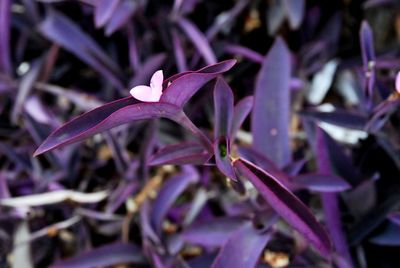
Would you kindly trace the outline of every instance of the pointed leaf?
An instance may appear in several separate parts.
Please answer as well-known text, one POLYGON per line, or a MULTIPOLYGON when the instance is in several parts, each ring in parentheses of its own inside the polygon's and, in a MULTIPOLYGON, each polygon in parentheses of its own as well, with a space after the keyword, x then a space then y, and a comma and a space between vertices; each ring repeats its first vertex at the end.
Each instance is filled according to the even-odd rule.
POLYGON ((175 59, 178 70, 181 72, 187 71, 187 65, 186 58, 181 39, 177 31, 173 28, 171 29, 172 43, 173 43, 175 59))
POLYGON ((368 105, 371 105, 373 90, 374 85, 375 81, 375 65, 376 63, 375 58, 374 43, 372 30, 367 22, 363 21, 360 31, 360 38, 363 64, 365 75, 365 94, 367 99, 368 105))
POLYGON ((297 160, 290 163, 286 166, 284 167, 283 171, 290 176, 294 176, 298 175, 303 168, 307 161, 306 159, 299 159, 301 160, 297 160))
POLYGON ((236 60, 226 60, 213 65, 207 66, 199 70, 186 72, 175 75, 167 79, 165 79, 164 84, 165 89, 162 96, 160 101, 169 103, 174 104, 181 107, 203 86, 208 82, 215 78, 219 75, 231 69, 236 62, 236 60))
POLYGON ((254 96, 254 106, 252 116, 251 128, 254 138, 253 146, 259 151, 270 158, 279 168, 291 162, 291 156, 289 134, 290 106, 290 85, 291 67, 289 51, 284 41, 279 37, 273 45, 265 59, 257 78, 254 96))
MULTIPOLYGON (((352 261, 347 240, 341 220, 341 215, 338 198, 335 193, 322 193, 321 196, 322 205, 327 229, 332 237, 333 247, 339 256, 352 266, 352 261)), ((314 143, 314 150, 317 160, 318 171, 324 174, 332 174, 333 172, 330 154, 330 148, 327 142, 330 140, 329 136, 321 129, 317 127, 316 134, 316 138, 310 141, 310 143, 314 143)))
POLYGON ((236 230, 245 224, 248 220, 243 218, 235 217, 220 217, 222 218, 217 218, 206 220, 196 222, 184 230, 181 234, 182 239, 186 242, 192 244, 198 245, 206 247, 218 247, 223 245, 235 230, 236 230))
POLYGON ((134 1, 126 0, 122 0, 118 5, 115 10, 108 22, 105 29, 105 34, 108 36, 112 35, 113 33, 128 23, 128 22, 138 8, 138 2, 134 1))
POLYGON ((234 110, 234 99, 232 91, 226 82, 222 79, 218 78, 215 85, 214 92, 214 107, 215 115, 214 138, 217 139, 222 136, 227 136, 231 133, 232 125, 234 110))
POLYGON ((72 21, 63 15, 53 10, 52 10, 45 19, 39 26, 40 33, 46 37, 64 48, 75 55, 107 78, 118 88, 122 89, 123 87, 119 76, 122 72, 112 59, 106 54, 102 50, 97 43, 86 34, 72 21))
POLYGON ((360 33, 360 38, 362 54, 363 63, 365 70, 369 70, 371 66, 369 66, 369 64, 375 61, 375 56, 374 43, 372 30, 370 26, 367 21, 363 21, 361 26, 360 33))
POLYGON ((331 112, 323 112, 312 110, 312 109, 300 112, 300 115, 308 119, 311 119, 315 121, 319 121, 339 126, 351 129, 363 130, 367 122, 367 118, 363 115, 358 113, 353 112, 344 110, 338 110, 331 112))
POLYGON ((224 50, 228 53, 242 57, 246 58, 249 60, 259 64, 263 64, 262 63, 264 59, 263 55, 249 48, 243 46, 227 43, 229 44, 224 44, 224 50))
POLYGON ((237 133, 248 115, 251 111, 253 107, 254 97, 252 96, 247 96, 239 101, 235 106, 234 109, 233 119, 230 136, 232 140, 233 139, 235 138, 237 133))
POLYGON ((299 199, 277 180, 259 168, 244 160, 239 159, 234 162, 234 166, 242 176, 248 179, 271 206, 284 220, 299 232, 314 245, 317 250, 319 250, 321 254, 327 257, 330 255, 331 245, 328 235, 322 226, 318 222, 308 207, 303 204, 299 199))
POLYGON ((238 0, 234 6, 229 10, 222 12, 214 19, 214 23, 213 24, 206 32, 206 36, 208 40, 213 40, 218 33, 222 30, 230 29, 232 28, 232 24, 248 5, 250 2, 250 0, 238 0))
POLYGON ((271 232, 263 232, 254 228, 253 224, 251 222, 247 222, 246 224, 232 234, 226 242, 220 251, 211 267, 214 268, 223 268, 227 267, 234 268, 240 268, 245 267, 251 268, 256 267, 259 258, 267 243, 271 238, 271 232))
POLYGON ((112 16, 120 1, 121 0, 98 0, 95 4, 95 14, 94 12, 95 18, 95 24, 97 28, 103 27, 112 16))
POLYGON ((383 127, 390 117, 396 110, 400 105, 400 97, 396 97, 394 98, 385 100, 375 107, 372 116, 366 124, 365 129, 370 132, 374 133, 376 132, 383 127))
POLYGON ((167 181, 163 186, 154 201, 153 207, 151 213, 151 222, 154 229, 161 236, 161 229, 163 221, 167 215, 168 211, 172 206, 177 198, 184 192, 189 185, 194 183, 198 181, 199 175, 194 168, 189 166, 184 172, 175 176, 167 181))
POLYGON ((198 51, 201 56, 202 54, 202 56, 207 64, 214 64, 217 62, 216 59, 214 52, 212 50, 208 41, 201 31, 197 28, 197 26, 188 20, 182 17, 177 20, 177 22, 180 27, 191 41, 198 51))
POLYGON ((283 1, 279 0, 272 0, 268 8, 267 13, 267 19, 268 33, 271 37, 272 36, 276 33, 281 26, 285 18, 285 10, 283 5, 283 1))
POLYGON ((36 61, 34 61, 34 62, 29 70, 23 77, 20 82, 20 83, 17 96, 12 112, 12 120, 14 123, 18 120, 17 119, 21 112, 25 102, 30 92, 39 76, 42 66, 42 60, 40 59, 36 61))
POLYGON ((308 189, 312 191, 321 192, 339 192, 347 190, 351 188, 350 184, 341 178, 333 175, 315 174, 301 174, 303 175, 296 176, 291 179, 291 184, 295 187, 301 189, 308 189))
POLYGON ((262 169, 285 185, 289 185, 289 178, 288 174, 287 174, 281 170, 268 158, 263 155, 253 148, 246 147, 240 146, 242 147, 238 147, 237 151, 240 157, 250 162, 255 164, 262 169))
POLYGON ((196 170, 192 167, 188 166, 182 173, 175 176, 167 181, 163 186, 157 196, 154 202, 151 214, 151 220, 153 227, 158 234, 161 235, 161 231, 162 223, 166 216, 169 210, 172 206, 175 201, 185 190, 189 185, 194 183, 199 180, 199 175, 196 170))
POLYGON ((386 220, 388 214, 393 211, 400 209, 400 196, 398 191, 390 195, 385 197, 385 199, 372 210, 371 210, 364 216, 363 216, 361 220, 354 225, 350 231, 349 239, 350 241, 350 245, 356 245, 360 243, 363 239, 373 231, 381 224, 386 220))
POLYGON ((393 223, 399 226, 400 226, 400 212, 392 212, 394 213, 390 213, 388 216, 388 219, 393 223))
POLYGON ((286 8, 287 17, 289 21, 290 28, 295 31, 300 25, 303 19, 305 8, 305 1, 303 0, 284 0, 285 10, 286 8))
MULTIPOLYGON (((127 97, 107 104, 77 117, 59 128, 49 135, 49 136, 39 147, 34 154, 35 156, 58 147, 82 140, 95 134, 99 133, 117 126, 138 120, 156 118, 168 118, 175 121, 180 124, 185 122, 187 123, 190 121, 179 107, 166 103, 140 103, 134 104, 135 100, 131 97, 127 97)), ((187 126, 192 130, 196 128, 190 122, 187 126)))
POLYGON ((400 246, 400 226, 392 223, 389 223, 389 224, 382 233, 379 234, 373 237, 369 240, 370 242, 378 245, 389 246, 400 246))

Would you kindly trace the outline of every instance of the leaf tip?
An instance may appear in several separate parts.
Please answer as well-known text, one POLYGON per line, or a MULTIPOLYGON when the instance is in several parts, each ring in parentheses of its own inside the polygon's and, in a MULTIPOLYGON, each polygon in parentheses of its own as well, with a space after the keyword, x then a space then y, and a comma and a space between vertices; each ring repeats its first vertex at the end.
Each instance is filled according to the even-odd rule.
POLYGON ((228 70, 232 68, 237 62, 237 60, 235 59, 228 59, 230 60, 226 60, 221 63, 225 62, 228 66, 228 70))
POLYGON ((42 146, 40 146, 34 151, 33 156, 34 157, 36 157, 42 154, 44 151, 42 148, 42 146))

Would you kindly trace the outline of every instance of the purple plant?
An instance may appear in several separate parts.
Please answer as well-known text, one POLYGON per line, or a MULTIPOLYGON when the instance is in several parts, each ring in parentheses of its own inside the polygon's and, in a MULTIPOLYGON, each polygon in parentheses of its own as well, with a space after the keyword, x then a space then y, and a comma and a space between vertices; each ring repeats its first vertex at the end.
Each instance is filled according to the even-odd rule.
POLYGON ((106 0, 52 1, 2 0, 0 4, 0 230, 0 267, 99 267, 125 264, 134 267, 376 267, 396 267, 400 233, 399 222, 400 159, 399 128, 400 85, 398 39, 400 31, 396 26, 384 35, 388 21, 396 25, 388 12, 398 12, 400 7, 395 1, 380 1, 315 3, 311 1, 257 1, 245 0, 214 2, 195 0, 182 1, 106 0))

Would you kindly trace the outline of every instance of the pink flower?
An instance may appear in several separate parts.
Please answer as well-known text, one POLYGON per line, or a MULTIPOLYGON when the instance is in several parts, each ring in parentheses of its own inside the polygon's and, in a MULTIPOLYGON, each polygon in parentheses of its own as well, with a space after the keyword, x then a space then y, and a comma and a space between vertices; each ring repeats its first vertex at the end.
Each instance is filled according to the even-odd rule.
POLYGON ((158 102, 160 99, 162 94, 163 72, 162 70, 159 70, 155 72, 151 78, 150 82, 150 86, 141 85, 133 87, 130 91, 130 94, 136 99, 145 102, 158 102))

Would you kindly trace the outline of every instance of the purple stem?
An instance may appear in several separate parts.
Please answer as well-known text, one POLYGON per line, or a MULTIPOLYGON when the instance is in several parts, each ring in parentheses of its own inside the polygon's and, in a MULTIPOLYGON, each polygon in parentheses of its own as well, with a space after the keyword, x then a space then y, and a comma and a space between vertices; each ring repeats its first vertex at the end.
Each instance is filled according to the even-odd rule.
MULTIPOLYGON (((346 260, 346 263, 341 262, 337 262, 338 267, 343 268, 353 268, 354 266, 349 249, 346 238, 340 218, 340 210, 338 204, 338 199, 336 193, 322 193, 321 195, 323 208, 325 217, 326 225, 331 237, 335 249, 339 256, 346 260)), ((332 168, 330 162, 323 130, 319 128, 317 129, 316 154, 319 172, 326 174, 332 174, 332 168)))

